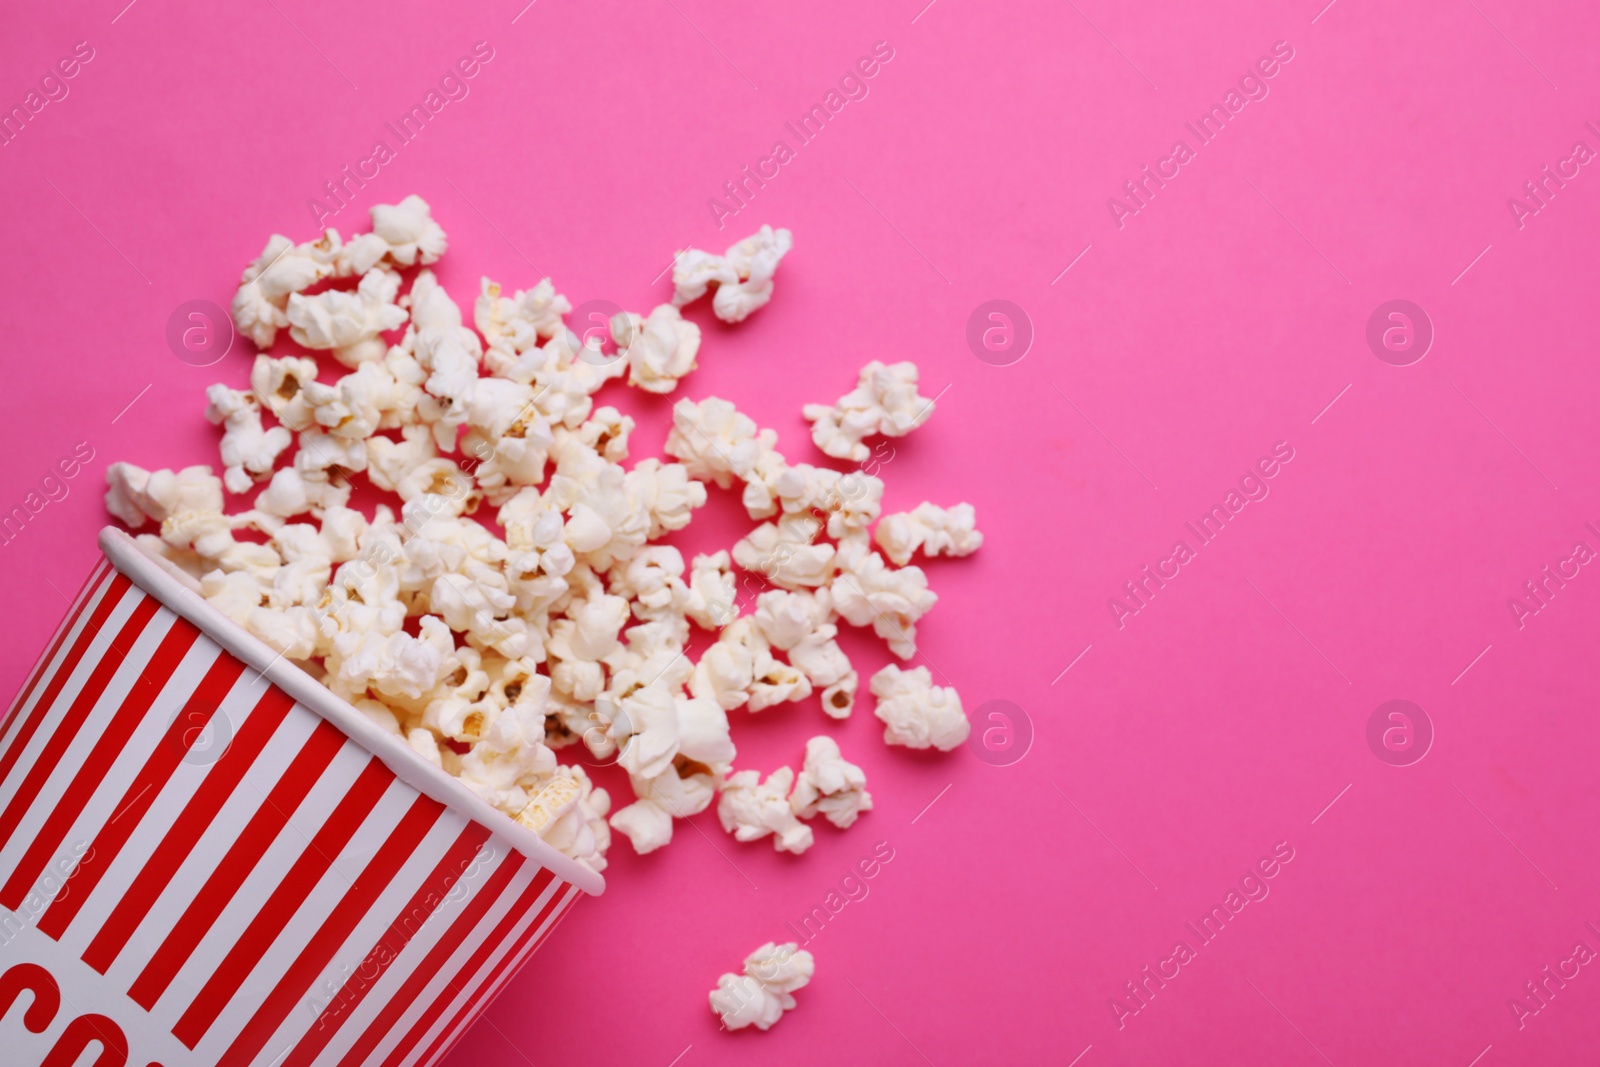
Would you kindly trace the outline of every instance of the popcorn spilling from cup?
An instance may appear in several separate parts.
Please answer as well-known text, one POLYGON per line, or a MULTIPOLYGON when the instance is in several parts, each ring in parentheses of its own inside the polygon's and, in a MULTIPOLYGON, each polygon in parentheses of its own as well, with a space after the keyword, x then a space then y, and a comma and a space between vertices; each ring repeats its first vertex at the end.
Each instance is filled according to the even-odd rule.
MULTIPOLYGON (((678 310, 710 293, 716 317, 737 324, 769 302, 792 235, 766 226, 720 255, 691 249, 676 257, 671 303, 610 317, 609 339, 567 328, 572 305, 548 280, 512 294, 485 277, 470 322, 431 271, 449 242, 418 196, 372 209, 372 231, 344 241, 334 229, 303 245, 276 234, 244 272, 231 309, 239 331, 265 351, 286 331, 297 346, 329 355, 344 373, 327 381, 317 358, 257 354, 246 390, 220 383, 206 390, 205 418, 222 427, 220 476, 209 465, 157 471, 117 462, 108 471, 107 509, 135 531, 144 550, 187 578, 213 606, 437 766, 569 856, 599 872, 615 829, 644 854, 671 842, 674 822, 716 806, 721 825, 741 842, 769 838, 779 851, 805 852, 817 815, 844 829, 873 806, 864 775, 825 734, 808 742, 802 769, 736 770, 728 711, 759 712, 817 694, 828 717, 849 717, 862 684, 837 640, 840 624, 872 629, 902 661, 916 653, 916 625, 937 600, 914 556, 966 556, 983 544, 969 503, 882 515, 883 481, 871 474, 787 461, 775 436, 719 397, 677 401, 664 455, 626 463, 634 420, 593 398, 610 381, 669 395, 696 366, 702 332, 678 310), (755 527, 728 550, 686 559, 659 539, 688 525, 711 485, 737 490, 755 527), (635 799, 620 808, 558 749, 578 745, 627 771, 635 799), (737 567, 772 586, 741 616, 737 567), (366 512, 349 506, 360 477, 392 499, 366 512), (692 626, 715 636, 697 662, 686 657, 692 626), (248 508, 229 510, 227 498, 253 495, 248 508), (473 516, 492 516, 504 538, 473 516)), ((869 437, 906 435, 929 420, 935 402, 920 395, 915 364, 870 362, 838 402, 803 407, 817 448, 837 460, 866 461, 869 437)), ((887 666, 868 681, 887 744, 952 751, 970 732, 955 690, 934 685, 927 669, 887 666)), ((768 944, 748 959, 743 976, 725 975, 711 1002, 729 1027, 773 1025, 813 973, 810 954, 768 944)))

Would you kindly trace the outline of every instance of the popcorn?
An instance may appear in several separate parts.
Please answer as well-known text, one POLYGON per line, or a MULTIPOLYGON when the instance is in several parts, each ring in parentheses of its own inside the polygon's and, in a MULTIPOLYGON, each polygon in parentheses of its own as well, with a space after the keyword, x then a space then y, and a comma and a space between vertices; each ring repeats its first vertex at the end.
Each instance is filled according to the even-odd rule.
MULTIPOLYGON (((807 513, 825 518, 827 534, 835 538, 844 538, 864 531, 880 515, 884 483, 876 477, 858 472, 845 474, 826 468, 816 468, 806 463, 779 470, 771 480, 772 492, 785 514, 807 513)), ((746 493, 747 507, 751 493, 746 493)))
POLYGON ((787 589, 822 586, 828 583, 834 575, 836 550, 831 544, 813 542, 816 523, 806 519, 787 519, 782 521, 762 524, 734 545, 733 560, 744 569, 762 574, 775 585, 787 589))
POLYGON ((294 342, 311 349, 330 349, 340 363, 353 368, 364 362, 383 358, 388 348, 379 335, 402 325, 406 320, 406 312, 394 303, 401 281, 399 274, 381 269, 373 269, 364 274, 355 293, 332 289, 308 298, 296 292, 289 297, 286 315, 294 342))
POLYGON ((837 628, 830 624, 819 628, 788 651, 789 661, 804 674, 813 687, 822 690, 822 706, 825 713, 836 719, 846 719, 851 713, 859 681, 857 673, 835 639, 837 628))
POLYGON ((695 368, 694 359, 699 347, 701 335, 698 325, 682 319, 676 307, 665 303, 653 310, 647 318, 624 312, 612 317, 610 327, 613 338, 625 356, 628 366, 628 384, 652 393, 663 394, 673 392, 681 379, 695 368))
POLYGON ((911 511, 884 517, 874 533, 874 539, 889 559, 901 567, 909 562, 913 554, 919 550, 929 557, 944 555, 954 557, 970 555, 983 544, 983 536, 975 527, 975 511, 971 504, 959 503, 948 510, 924 501, 911 511))
POLYGON ((461 759, 460 780, 491 803, 503 809, 516 810, 532 802, 528 789, 539 790, 556 773, 557 765, 554 752, 544 745, 543 709, 536 705, 519 703, 497 713, 482 727, 481 736, 461 759))
POLYGON ((870 550, 863 537, 842 542, 835 561, 838 573, 831 578, 830 591, 835 610, 853 626, 873 626, 875 633, 887 641, 891 650, 902 659, 909 659, 915 652, 916 622, 931 609, 938 597, 927 588, 926 574, 917 566, 890 568, 879 554, 870 550))
POLYGON ((925 667, 917 667, 905 672, 891 663, 871 677, 870 690, 878 700, 875 715, 886 724, 885 743, 920 749, 935 747, 942 751, 949 751, 963 744, 969 736, 970 729, 955 689, 932 686, 930 671, 925 667))
POLYGON ((779 660, 764 649, 756 654, 753 665, 748 707, 751 712, 758 712, 783 702, 796 702, 804 699, 812 693, 811 681, 797 668, 779 660))
POLYGON ((814 957, 791 942, 780 946, 769 941, 745 959, 742 975, 723 974, 709 997, 710 1008, 719 1015, 728 1030, 737 1030, 753 1024, 764 1032, 797 1005, 792 993, 808 984, 815 973, 814 957))
POLYGON ((416 484, 413 473, 438 455, 431 432, 424 426, 414 424, 403 428, 399 442, 385 437, 372 437, 366 442, 368 459, 367 474, 375 486, 394 493, 401 483, 416 484))
POLYGON ((685 570, 681 554, 671 546, 644 547, 632 560, 614 567, 608 583, 609 588, 627 597, 631 602, 634 615, 642 620, 648 621, 670 616, 682 617, 689 597, 689 590, 680 579, 685 570))
POLYGON ((794 781, 794 771, 788 767, 780 767, 762 782, 759 772, 751 770, 738 772, 728 777, 722 788, 717 810, 722 827, 742 843, 773 836, 775 850, 800 855, 814 843, 812 830, 798 819, 791 809, 787 798, 794 781))
POLYGON ((112 463, 107 471, 108 490, 106 500, 108 511, 131 527, 136 529, 148 521, 164 523, 173 516, 188 513, 222 513, 222 483, 207 466, 192 466, 177 472, 162 470, 151 472, 125 462, 112 463))
POLYGON ((292 442, 290 431, 280 426, 265 429, 262 424, 260 404, 252 394, 234 390, 220 383, 207 388, 206 419, 214 425, 225 425, 220 449, 224 467, 224 484, 231 493, 243 493, 270 472, 277 458, 292 442))
POLYGON ((375 205, 370 211, 374 236, 382 239, 387 246, 386 256, 394 265, 409 266, 414 263, 429 264, 437 261, 447 249, 447 238, 442 228, 432 219, 429 205, 419 196, 411 194, 396 205, 375 205))
POLYGON ((492 372, 497 374, 516 364, 516 357, 534 347, 542 340, 553 338, 562 328, 562 317, 573 309, 570 302, 555 291, 550 278, 542 279, 532 290, 516 292, 514 297, 503 297, 501 286, 484 276, 481 280, 481 292, 474 305, 474 323, 484 338, 487 350, 486 359, 492 372))
POLYGON ((268 348, 274 343, 278 329, 289 325, 286 310, 289 299, 333 273, 339 245, 337 232, 330 230, 319 241, 296 246, 288 237, 273 234, 262 253, 242 273, 240 286, 232 300, 231 311, 240 332, 251 339, 260 348, 268 348))
MULTIPOLYGON (((803 770, 737 771, 729 711, 763 712, 819 693, 827 716, 851 715, 860 677, 838 642, 839 625, 871 626, 902 659, 915 652, 915 626, 936 601, 912 555, 967 555, 982 543, 969 504, 880 517, 885 484, 874 475, 786 461, 775 435, 718 397, 678 400, 662 456, 629 461, 634 420, 594 398, 613 379, 654 394, 673 394, 697 363, 702 332, 677 309, 714 288, 713 312, 736 323, 766 303, 792 235, 766 227, 718 256, 692 250, 678 257, 672 303, 611 318, 616 354, 602 352, 591 323, 566 323, 572 306, 548 278, 513 294, 483 277, 470 323, 431 269, 449 243, 421 198, 373 207, 371 231, 344 240, 333 229, 302 245, 276 235, 243 273, 232 307, 238 330, 264 350, 286 329, 299 354, 255 354, 246 389, 219 382, 207 389, 206 419, 220 427, 220 478, 209 466, 154 471, 119 462, 107 470, 107 509, 134 530, 140 548, 192 578, 201 596, 405 746, 576 861, 602 871, 614 829, 642 855, 671 843, 675 823, 716 805, 719 822, 742 842, 770 838, 778 851, 805 852, 818 814, 845 828, 872 805, 863 774, 825 735, 808 741, 803 770), (689 526, 713 485, 737 493, 755 528, 727 550, 686 557, 662 539, 689 526), (579 744, 596 760, 614 760, 628 775, 634 799, 619 807, 558 751, 579 744), (714 635, 702 653, 690 655, 691 624, 714 635), (227 512, 228 497, 254 492, 244 511, 227 512), (368 508, 363 480, 390 500, 368 508)), ((865 459, 864 437, 908 433, 932 408, 917 392, 914 365, 871 363, 839 404, 806 408, 817 444, 832 457, 865 459)), ((918 670, 886 668, 871 680, 889 743, 950 749, 968 734, 958 697, 918 670)), ((738 1025, 771 1026, 811 974, 810 955, 767 944, 716 992, 738 1025)))
POLYGON ((349 501, 351 486, 341 477, 335 477, 325 470, 303 470, 297 467, 279 468, 266 488, 256 497, 255 510, 266 515, 285 519, 305 513, 320 514, 331 508, 344 507, 349 501))
POLYGON ((757 233, 733 245, 723 257, 692 248, 680 254, 675 263, 673 275, 674 291, 673 304, 679 308, 700 298, 713 283, 718 287, 713 300, 713 310, 718 318, 729 323, 740 322, 769 301, 773 291, 773 277, 782 258, 793 246, 791 231, 764 226, 757 233))
POLYGON ((705 651, 695 667, 689 688, 695 697, 713 701, 727 711, 740 707, 749 701, 749 691, 754 679, 756 656, 763 651, 763 640, 747 618, 736 619, 722 630, 718 641, 705 651))
POLYGON ((752 420, 738 412, 730 402, 713 397, 698 403, 684 399, 673 406, 673 428, 664 447, 667 453, 683 462, 691 477, 728 489, 734 476, 743 477, 755 467, 758 457, 764 452, 775 449, 777 436, 772 430, 760 430, 752 420))
POLYGON ((318 368, 315 360, 301 357, 272 358, 264 354, 257 354, 251 374, 251 388, 258 400, 286 428, 294 432, 311 428, 315 421, 314 403, 324 402, 330 395, 328 388, 317 381, 318 368))
POLYGON ((716 630, 731 621, 737 613, 737 583, 731 571, 731 558, 729 552, 721 551, 711 555, 698 555, 691 561, 687 600, 683 609, 685 615, 703 629, 716 630))
POLYGON ((757 599, 755 623, 770 645, 784 651, 790 651, 813 634, 833 616, 825 590, 820 596, 778 590, 761 594, 757 599))
POLYGON ((612 803, 606 789, 593 786, 582 766, 564 765, 557 768, 550 782, 534 795, 518 818, 519 822, 538 833, 549 844, 598 873, 606 868, 605 854, 610 848, 610 831, 605 819, 612 803), (545 799, 544 789, 556 800, 569 794, 574 781, 578 790, 577 799, 553 805, 545 799))
POLYGON ((436 616, 422 616, 418 636, 397 632, 385 635, 371 632, 344 634, 335 639, 333 653, 329 658, 330 686, 339 695, 351 694, 359 696, 369 690, 380 699, 388 697, 402 703, 415 703, 436 686, 441 677, 441 668, 455 647, 447 626, 436 616))
POLYGON ((653 539, 685 527, 689 524, 694 509, 704 506, 708 498, 704 484, 690 479, 686 467, 680 464, 663 464, 657 459, 645 459, 627 472, 624 481, 626 493, 647 515, 649 522, 648 538, 653 539))
POLYGON ((631 782, 637 800, 611 816, 610 825, 628 837, 636 853, 643 855, 669 844, 673 836, 672 819, 686 818, 704 811, 715 797, 715 782, 712 774, 703 768, 689 774, 697 765, 685 761, 682 769, 675 766, 671 771, 650 779, 633 778, 631 782))
POLYGON ((853 825, 861 812, 872 809, 871 795, 865 791, 866 777, 861 768, 844 760, 838 745, 830 736, 815 736, 807 742, 804 766, 790 797, 790 808, 798 818, 811 818, 821 814, 837 827, 843 829, 853 825))
POLYGON ((902 362, 888 365, 872 360, 860 372, 856 388, 831 405, 807 404, 802 413, 812 424, 813 442, 827 455, 856 462, 865 461, 871 453, 862 439, 875 435, 897 437, 905 435, 924 422, 933 411, 934 402, 917 394, 918 371, 914 363, 902 362))

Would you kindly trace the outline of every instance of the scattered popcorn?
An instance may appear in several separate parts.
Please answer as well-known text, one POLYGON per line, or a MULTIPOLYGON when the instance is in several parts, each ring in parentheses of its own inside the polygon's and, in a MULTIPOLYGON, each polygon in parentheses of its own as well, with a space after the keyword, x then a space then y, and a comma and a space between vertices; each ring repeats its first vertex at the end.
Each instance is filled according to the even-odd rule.
POLYGON ((678 401, 673 408, 673 428, 664 447, 667 453, 683 462, 691 477, 728 488, 735 476, 742 478, 756 467, 758 459, 763 453, 775 450, 777 437, 773 431, 760 429, 728 401, 712 397, 698 403, 686 399, 678 401))
POLYGON ((629 370, 628 383, 649 392, 662 394, 674 391, 680 380, 694 368, 701 335, 698 326, 683 319, 674 305, 659 305, 646 319, 631 313, 621 313, 611 318, 610 329, 618 348, 625 353, 629 370))
POLYGON ((885 516, 879 523, 874 534, 874 540, 893 563, 902 567, 909 562, 913 554, 919 550, 927 557, 944 556, 958 557, 970 555, 983 544, 983 536, 975 527, 975 512, 972 505, 964 503, 945 509, 925 501, 910 512, 885 516))
POLYGON ((492 373, 502 374, 515 367, 521 354, 554 337, 562 328, 562 317, 573 309, 570 302, 555 291, 550 279, 544 278, 530 291, 517 291, 513 298, 504 297, 500 286, 484 276, 481 280, 481 292, 474 305, 474 323, 485 340, 487 364, 492 373))
POLYGON ((676 767, 672 773, 663 774, 653 779, 633 779, 633 788, 638 799, 611 817, 611 826, 628 837, 637 854, 647 854, 671 842, 673 835, 672 820, 686 818, 704 811, 715 797, 715 776, 707 769, 685 776, 676 767))
POLYGON ((790 797, 790 808, 799 818, 811 818, 821 814, 837 827, 843 829, 853 825, 861 812, 872 809, 871 795, 865 790, 866 778, 861 768, 844 760, 838 745, 830 736, 815 736, 807 742, 804 766, 790 797))
POLYGON ((286 310, 290 298, 333 274, 339 249, 338 234, 330 230, 318 241, 297 246, 285 236, 274 234, 258 257, 245 270, 231 305, 232 314, 240 331, 262 349, 272 347, 279 329, 288 325, 286 310))
POLYGON ((224 425, 225 429, 220 448, 224 469, 224 484, 231 493, 245 493, 253 483, 269 474, 277 458, 292 442, 290 432, 282 426, 263 429, 260 404, 252 394, 231 389, 222 383, 208 387, 206 417, 211 423, 224 425))
MULTIPOLYGON (((844 829, 873 806, 863 774, 827 735, 809 740, 802 770, 738 771, 729 713, 767 711, 820 693, 823 712, 837 720, 851 715, 861 678, 838 642, 839 625, 870 627, 902 659, 915 652, 916 625, 937 600, 912 556, 967 555, 983 542, 967 503, 881 517, 885 483, 875 475, 787 461, 775 435, 718 397, 678 400, 662 456, 629 461, 634 420, 593 398, 614 379, 649 393, 672 394, 696 367, 702 332, 678 310, 715 287, 714 314, 737 323, 771 299, 775 269, 793 244, 789 231, 767 227, 718 256, 690 249, 677 259, 672 303, 612 317, 610 355, 548 278, 510 294, 485 277, 467 319, 431 270, 449 243, 421 197, 372 208, 372 231, 345 240, 333 229, 302 245, 276 234, 243 273, 232 306, 237 329, 264 351, 286 330, 298 354, 254 356, 247 389, 218 382, 207 389, 205 417, 220 428, 220 477, 208 466, 152 471, 121 462, 108 468, 106 504, 146 551, 187 576, 211 604, 429 762, 578 862, 602 871, 614 829, 644 855, 672 842, 675 822, 715 807, 722 826, 742 842, 771 838, 778 851, 806 852, 817 815, 844 829), (728 549, 687 559, 661 539, 688 526, 714 486, 736 492, 755 526, 728 549), (627 772, 634 799, 613 811, 611 795, 558 751, 576 747, 627 772), (391 497, 368 511, 350 506, 361 484, 391 497), (691 626, 712 635, 703 653, 690 657, 691 626)), ((915 365, 870 363, 837 406, 806 406, 815 442, 831 457, 864 460, 868 435, 900 436, 924 421, 933 404, 917 395, 915 365)), ((968 730, 956 693, 932 686, 926 669, 884 668, 870 683, 889 743, 949 750, 968 730)), ((809 954, 767 944, 711 995, 732 1026, 772 1026, 812 974, 809 954)))
POLYGON ((793 245, 791 231, 764 226, 757 233, 735 244, 722 257, 696 249, 685 250, 676 259, 673 274, 674 291, 673 305, 681 307, 702 297, 712 283, 718 286, 713 299, 713 310, 718 318, 729 323, 740 322, 769 301, 773 291, 773 277, 780 262, 793 245))
POLYGON ((897 656, 908 660, 915 652, 916 622, 931 609, 938 597, 927 588, 926 574, 917 566, 892 568, 860 538, 843 540, 837 553, 836 570, 830 589, 835 610, 853 626, 871 626, 897 656))
POLYGON ((762 783, 759 772, 751 770, 737 772, 728 777, 722 788, 717 813, 723 828, 742 843, 757 840, 772 835, 776 851, 799 854, 809 849, 814 840, 811 828, 800 821, 789 807, 788 795, 794 782, 794 771, 788 767, 780 767, 762 783))
MULTIPOLYGON (((419 196, 411 194, 396 205, 376 205, 371 210, 373 231, 368 240, 381 239, 385 245, 384 256, 394 265, 409 266, 414 263, 429 264, 437 261, 447 249, 446 233, 431 217, 430 206, 419 196)), ((368 266, 357 266, 352 273, 362 273, 368 266)))
POLYGON ((768 942, 745 959, 742 975, 723 974, 709 997, 711 1009, 719 1015, 728 1030, 737 1030, 753 1024, 762 1031, 769 1029, 787 1012, 797 1005, 792 993, 808 984, 816 971, 813 956, 793 942, 780 945, 768 942))
POLYGON ((746 570, 761 574, 774 584, 786 589, 823 586, 834 574, 836 550, 833 545, 814 541, 817 524, 812 520, 797 518, 761 524, 735 545, 732 553, 734 561, 746 570))
POLYGON ((857 462, 866 460, 871 453, 862 439, 876 435, 895 437, 904 436, 927 420, 933 409, 934 401, 917 395, 918 370, 912 362, 902 362, 888 365, 872 360, 860 373, 856 387, 832 405, 808 404, 803 407, 804 417, 812 423, 812 437, 817 447, 830 456, 857 462))
POLYGON ((949 751, 963 744, 969 736, 970 727, 964 715, 957 692, 951 688, 933 686, 929 669, 918 666, 906 672, 891 663, 871 677, 870 690, 878 700, 875 715, 886 724, 885 743, 920 749, 935 747, 942 751, 949 751))
POLYGON ((388 348, 379 335, 402 325, 406 320, 406 312, 394 303, 401 281, 397 273, 376 268, 367 272, 354 292, 329 290, 308 298, 297 293, 290 296, 286 315, 294 342, 311 349, 331 349, 336 359, 347 367, 356 368, 360 363, 383 358, 388 348))
POLYGON ((187 513, 221 513, 223 501, 221 481, 214 476, 208 466, 193 466, 177 472, 166 470, 150 472, 128 463, 112 463, 107 472, 107 505, 112 514, 131 527, 137 527, 150 520, 163 525, 171 516, 187 513))

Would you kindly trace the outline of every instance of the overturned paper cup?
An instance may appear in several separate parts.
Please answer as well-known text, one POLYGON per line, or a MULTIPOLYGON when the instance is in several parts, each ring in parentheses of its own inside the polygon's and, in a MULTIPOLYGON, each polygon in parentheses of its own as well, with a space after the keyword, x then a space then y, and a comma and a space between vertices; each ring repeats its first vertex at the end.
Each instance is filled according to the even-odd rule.
POLYGON ((107 529, 99 537, 104 556, 0 726, 0 1037, 8 1066, 67 1067, 93 1047, 99 1067, 423 1067, 437 1062, 532 954, 580 893, 600 894, 605 882, 439 770, 224 616, 119 530, 107 529))

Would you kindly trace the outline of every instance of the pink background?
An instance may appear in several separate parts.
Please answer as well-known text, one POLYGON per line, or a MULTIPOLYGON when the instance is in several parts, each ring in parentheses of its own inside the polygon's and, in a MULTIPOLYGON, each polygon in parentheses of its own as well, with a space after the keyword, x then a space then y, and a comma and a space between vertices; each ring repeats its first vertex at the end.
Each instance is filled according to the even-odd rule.
MULTIPOLYGON (((1211 4, 884 2, 778 5, 691 0, 465 5, 242 4, 99 1, 16 11, 0 44, 0 99, 8 107, 80 39, 96 56, 0 157, 8 345, 0 506, 12 508, 81 440, 96 451, 91 467, 4 548, 0 689, 14 691, 95 557, 103 466, 120 457, 153 466, 215 461, 202 388, 247 377, 245 344, 210 369, 182 364, 163 341, 168 313, 187 299, 226 300, 269 233, 315 234, 305 203, 481 38, 495 59, 335 220, 344 233, 366 229, 366 206, 422 193, 452 238, 440 277, 466 305, 481 273, 521 288, 547 271, 574 301, 603 297, 644 311, 671 291, 657 276, 679 246, 721 247, 765 221, 794 230, 774 303, 736 331, 711 321, 687 396, 725 395, 777 432, 790 459, 816 462, 798 407, 842 394, 866 359, 916 359, 939 411, 884 470, 889 507, 971 500, 989 541, 976 557, 927 567, 941 602, 921 629, 919 658, 959 689, 969 713, 996 698, 1024 707, 1037 733, 1031 752, 1012 767, 886 749, 868 703, 836 726, 812 702, 735 720, 741 767, 797 764, 805 737, 828 731, 867 769, 877 809, 798 859, 730 840, 706 812, 661 853, 639 859, 619 837, 604 899, 585 902, 452 1057, 451 1064, 783 1062, 1149 1064, 1548 1064, 1600 1056, 1600 968, 1585 967, 1520 1031, 1506 1001, 1583 941, 1600 950, 1600 823, 1594 764, 1600 574, 1588 566, 1520 630, 1506 600, 1600 525, 1593 282, 1600 177, 1590 165, 1519 231, 1505 201, 1600 122, 1597 17, 1578 3, 1240 1, 1211 4), (880 840, 895 857, 813 942, 818 974, 795 1013, 769 1034, 720 1032, 704 1000, 717 975, 809 910, 880 840), (1119 231, 1105 203, 1281 39, 1295 55, 1223 133, 1119 231), (720 233, 705 202, 774 141, 880 39, 894 60, 720 233), (1270 889, 1120 1029, 1108 1002, 1280 840, 1295 850, 1270 889), (1106 603, 1280 440, 1296 458, 1122 630, 1106 603), (1438 335, 1423 361, 1400 369, 1376 360, 1363 338, 1369 313, 1392 297, 1426 308, 1438 335), (1023 306, 1037 334, 1026 358, 1006 368, 981 363, 964 341, 969 314, 992 297, 1023 306), (1393 768, 1367 748, 1367 717, 1393 697, 1421 704, 1438 735, 1420 764, 1393 768)), ((681 544, 727 545, 748 526, 730 494, 717 495, 681 544)), ((658 450, 669 404, 612 388, 604 396, 640 417, 635 457, 658 450)), ((889 659, 874 640, 849 645, 864 675, 889 659)))

